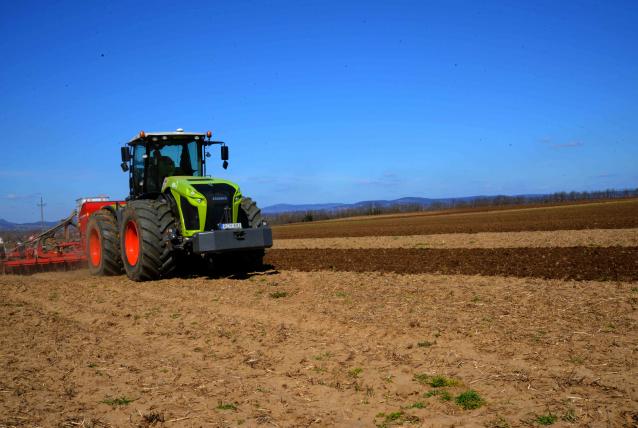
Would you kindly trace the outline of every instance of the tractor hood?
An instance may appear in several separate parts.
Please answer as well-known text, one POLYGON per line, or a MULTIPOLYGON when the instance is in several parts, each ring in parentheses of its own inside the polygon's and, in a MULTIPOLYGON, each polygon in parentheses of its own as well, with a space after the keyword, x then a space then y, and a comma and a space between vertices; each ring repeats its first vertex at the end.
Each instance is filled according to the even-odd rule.
POLYGON ((219 223, 236 223, 238 219, 238 214, 242 196, 238 185, 226 180, 208 177, 178 176, 170 176, 165 179, 161 188, 162 193, 170 193, 175 200, 179 213, 182 235, 186 237, 192 237, 195 233, 219 229, 219 223))

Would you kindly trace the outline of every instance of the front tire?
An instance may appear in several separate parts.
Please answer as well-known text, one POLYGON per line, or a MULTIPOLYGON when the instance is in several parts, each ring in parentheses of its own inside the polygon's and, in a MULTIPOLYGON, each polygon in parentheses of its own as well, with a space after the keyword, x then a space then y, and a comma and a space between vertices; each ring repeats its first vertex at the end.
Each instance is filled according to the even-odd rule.
MULTIPOLYGON (((243 198, 240 204, 240 206, 238 218, 244 228, 258 228, 263 226, 263 220, 261 211, 257 206, 255 201, 250 198, 243 198)), ((236 256, 237 265, 241 270, 248 271, 257 271, 263 267, 263 259, 266 252, 262 249, 254 250, 239 252, 236 256)))
POLYGON ((122 260, 120 254, 120 242, 117 222, 114 215, 109 210, 103 209, 92 214, 87 223, 85 247, 87 252, 88 266, 91 275, 108 276, 119 275, 123 272, 122 260))
POLYGON ((239 222, 241 223, 243 228, 251 228, 260 227, 263 225, 263 221, 261 211, 257 206, 255 201, 248 197, 242 199, 240 206, 238 218, 239 222))
POLYGON ((120 228, 121 257, 127 276, 134 281, 146 281, 170 277, 174 273, 176 265, 175 256, 168 237, 170 230, 175 227, 175 220, 169 205, 164 201, 144 200, 130 201, 123 212, 120 228))

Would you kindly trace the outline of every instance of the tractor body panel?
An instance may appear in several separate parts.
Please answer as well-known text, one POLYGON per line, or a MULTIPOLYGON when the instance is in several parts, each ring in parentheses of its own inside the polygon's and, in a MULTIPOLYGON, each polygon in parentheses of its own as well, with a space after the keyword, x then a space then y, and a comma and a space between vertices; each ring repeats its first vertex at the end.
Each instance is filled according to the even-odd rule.
POLYGON ((181 176, 171 176, 165 178, 162 187, 162 193, 169 192, 175 201, 179 214, 179 219, 182 235, 187 238, 199 233, 219 229, 219 224, 230 223, 236 223, 238 219, 239 206, 242 198, 238 185, 226 180, 207 177, 181 176))
POLYGON ((269 248, 273 245, 272 236, 272 230, 268 227, 231 230, 217 230, 198 233, 193 236, 193 253, 214 253, 238 250, 245 250, 269 248))

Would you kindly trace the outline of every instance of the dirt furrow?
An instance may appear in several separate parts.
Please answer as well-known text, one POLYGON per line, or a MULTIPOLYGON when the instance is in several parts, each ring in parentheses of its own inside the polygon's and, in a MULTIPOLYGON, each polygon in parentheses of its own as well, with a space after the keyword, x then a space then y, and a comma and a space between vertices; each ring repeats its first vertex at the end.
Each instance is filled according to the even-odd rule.
POLYGON ((429 273, 531 277, 585 280, 618 280, 633 281, 638 280, 638 247, 567 247, 563 248, 435 249, 405 249, 401 248, 375 249, 299 249, 271 250, 267 252, 265 262, 280 270, 316 271, 321 270, 365 272, 429 273))

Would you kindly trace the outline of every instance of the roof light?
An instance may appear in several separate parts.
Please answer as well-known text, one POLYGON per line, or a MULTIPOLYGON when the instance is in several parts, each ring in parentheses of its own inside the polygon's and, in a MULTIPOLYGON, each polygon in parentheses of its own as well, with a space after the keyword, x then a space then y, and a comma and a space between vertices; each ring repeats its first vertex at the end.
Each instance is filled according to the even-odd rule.
POLYGON ((178 128, 177 127, 176 132, 184 132, 184 129, 182 128, 178 128))
POLYGON ((208 138, 211 138, 212 136, 212 131, 208 130, 206 134, 208 138))
POLYGON ((145 138, 145 136, 146 136, 144 131, 142 131, 144 130, 140 131, 139 136, 141 138, 145 138))

